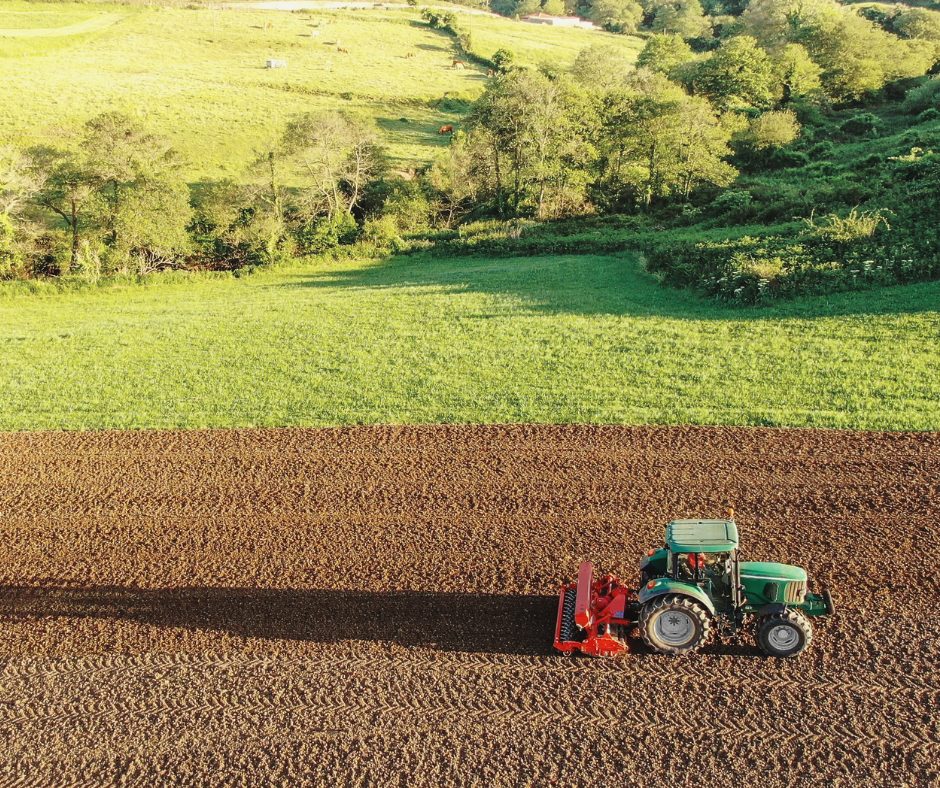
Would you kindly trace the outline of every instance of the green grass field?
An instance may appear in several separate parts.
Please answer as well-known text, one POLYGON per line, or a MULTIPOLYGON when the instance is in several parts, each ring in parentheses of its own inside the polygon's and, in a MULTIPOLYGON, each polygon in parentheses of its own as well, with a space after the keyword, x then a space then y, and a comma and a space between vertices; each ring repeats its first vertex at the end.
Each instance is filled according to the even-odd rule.
MULTIPOLYGON (((453 70, 454 39, 425 25, 415 9, 288 12, 102 4, 38 3, 9 0, 0 3, 0 57, 4 86, 0 94, 0 138, 20 142, 54 142, 95 114, 114 108, 138 116, 154 131, 169 136, 190 162, 189 177, 237 176, 256 151, 277 138, 289 116, 323 107, 344 108, 375 118, 399 167, 430 162, 449 141, 436 133, 442 124, 460 124, 460 113, 434 107, 446 93, 469 98, 480 94, 487 81, 485 69, 468 63, 464 71, 453 70), (68 35, 25 36, 30 31, 52 32, 94 23, 97 18, 109 23, 99 30, 68 35), (265 69, 267 59, 287 59, 287 68, 265 69), (337 42, 350 53, 337 52, 337 42)), ((518 49, 519 58, 570 64, 584 46, 602 41, 622 47, 626 59, 635 60, 640 40, 592 31, 562 31, 490 17, 463 15, 485 55, 505 44, 518 49)))
POLYGON ((113 287, 57 295, 44 283, 5 283, 0 302, 0 429, 161 428, 452 422, 561 422, 774 425, 875 429, 940 430, 940 282, 805 300, 772 308, 729 311, 689 295, 658 287, 629 256, 437 260, 406 258, 375 263, 345 262, 304 269, 263 271, 248 277, 113 287), (49 293, 23 295, 29 287, 49 293))

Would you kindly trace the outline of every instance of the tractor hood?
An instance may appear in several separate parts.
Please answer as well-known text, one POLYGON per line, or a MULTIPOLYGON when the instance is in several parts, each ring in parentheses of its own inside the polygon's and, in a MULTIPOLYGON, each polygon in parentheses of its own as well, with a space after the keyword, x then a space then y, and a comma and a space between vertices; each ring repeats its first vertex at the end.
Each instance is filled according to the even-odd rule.
POLYGON ((769 562, 740 562, 741 583, 750 607, 757 608, 770 604, 798 605, 804 602, 807 592, 807 572, 799 567, 769 562))
POLYGON ((794 581, 806 583, 807 579, 807 574, 805 570, 799 567, 771 562, 740 562, 740 570, 742 581, 749 579, 769 581, 788 582, 794 581))

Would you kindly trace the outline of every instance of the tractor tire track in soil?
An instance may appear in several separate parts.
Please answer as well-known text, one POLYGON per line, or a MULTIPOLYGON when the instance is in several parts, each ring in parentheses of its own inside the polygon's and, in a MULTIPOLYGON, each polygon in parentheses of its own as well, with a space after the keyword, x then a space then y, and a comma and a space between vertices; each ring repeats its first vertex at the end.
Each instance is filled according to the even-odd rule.
POLYGON ((0 434, 0 785, 218 785, 575 786, 739 785, 940 786, 940 592, 937 536, 940 435, 797 430, 514 425, 158 432, 0 434), (574 577, 581 560, 632 579, 644 550, 661 542, 663 524, 672 518, 720 516, 734 505, 747 559, 799 563, 836 597, 837 616, 815 620, 812 648, 796 660, 768 660, 750 640, 709 646, 694 659, 652 655, 636 638, 633 652, 615 661, 562 657, 551 648, 559 584, 574 577))

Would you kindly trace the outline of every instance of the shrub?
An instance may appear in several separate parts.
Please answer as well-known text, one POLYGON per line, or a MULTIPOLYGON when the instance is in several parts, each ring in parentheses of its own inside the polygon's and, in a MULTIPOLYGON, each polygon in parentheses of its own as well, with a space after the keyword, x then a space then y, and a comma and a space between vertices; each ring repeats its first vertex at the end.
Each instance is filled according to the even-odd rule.
POLYGON ((712 203, 710 214, 734 222, 739 222, 753 214, 753 197, 749 191, 729 190, 717 197, 712 203))
POLYGON ((940 119, 940 110, 934 108, 930 108, 919 114, 917 117, 918 123, 925 123, 935 121, 940 119))
POLYGON ((930 108, 940 108, 940 76, 935 76, 919 87, 908 91, 900 108, 908 114, 918 114, 930 108))
POLYGON ((766 161, 767 167, 778 169, 784 169, 799 168, 807 166, 810 162, 809 156, 805 153, 801 151, 795 151, 783 148, 778 148, 772 152, 766 161))
POLYGON ((827 224, 817 225, 813 217, 804 220, 810 229, 810 233, 817 237, 843 243, 854 241, 859 239, 872 237, 880 225, 884 225, 887 229, 891 229, 887 219, 881 210, 859 212, 854 208, 847 217, 843 218, 834 213, 826 217, 827 224))
POLYGON ((835 151, 835 145, 830 141, 824 141, 814 145, 808 152, 813 159, 826 159, 832 156, 835 151))
POLYGON ((491 59, 494 67, 497 71, 505 72, 511 69, 515 61, 515 55, 510 49, 501 48, 495 52, 491 59))
POLYGON ((880 124, 880 119, 875 115, 871 113, 865 113, 854 116, 843 122, 839 127, 840 131, 846 134, 855 135, 863 135, 873 132, 880 124))
POLYGON ((783 110, 766 112, 750 122, 746 139, 750 145, 759 150, 783 147, 793 142, 799 135, 801 126, 794 111, 783 110))
POLYGON ((346 245, 354 243, 359 234, 359 228, 354 218, 345 211, 340 211, 331 218, 321 217, 312 220, 296 229, 293 234, 298 246, 298 251, 303 254, 314 254, 323 252, 340 245, 346 245))

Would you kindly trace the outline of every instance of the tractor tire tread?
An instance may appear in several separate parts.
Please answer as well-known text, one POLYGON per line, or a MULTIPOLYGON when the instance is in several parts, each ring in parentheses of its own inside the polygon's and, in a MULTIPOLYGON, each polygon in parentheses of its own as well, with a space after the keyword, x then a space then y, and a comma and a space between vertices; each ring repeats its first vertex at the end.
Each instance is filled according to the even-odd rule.
POLYGON ((706 610, 697 602, 689 597, 678 595, 666 595, 653 598, 641 608, 639 619, 639 628, 643 641, 653 650, 661 653, 679 655, 695 653, 710 641, 712 634, 711 620, 706 610), (688 646, 670 646, 656 641, 650 633, 656 616, 666 608, 680 607, 700 623, 700 636, 688 646))
POLYGON ((758 646, 766 655, 784 658, 790 658, 796 656, 804 651, 810 646, 813 636, 811 624, 803 613, 789 607, 787 610, 771 614, 760 618, 755 625, 754 636, 758 646), (788 622, 800 630, 803 636, 802 642, 798 648, 787 653, 779 653, 770 646, 767 639, 770 630, 781 622, 788 622))

